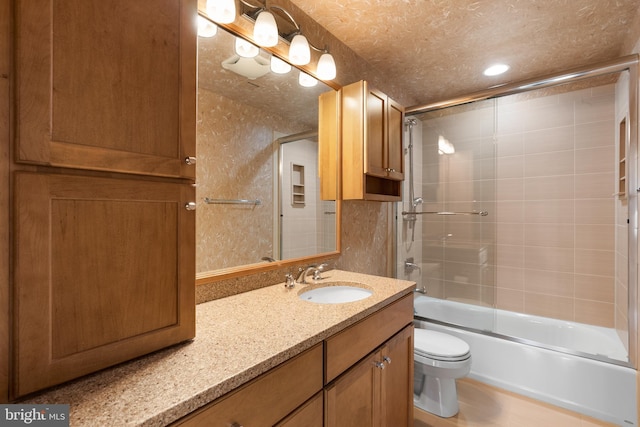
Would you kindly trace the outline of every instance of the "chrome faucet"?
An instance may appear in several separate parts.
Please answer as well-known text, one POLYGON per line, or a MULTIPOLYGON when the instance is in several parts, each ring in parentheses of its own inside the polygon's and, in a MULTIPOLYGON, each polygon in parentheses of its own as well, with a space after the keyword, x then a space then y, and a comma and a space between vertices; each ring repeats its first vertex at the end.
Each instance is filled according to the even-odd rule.
POLYGON ((327 263, 323 263, 319 265, 313 264, 303 268, 299 268, 299 273, 295 281, 296 283, 301 284, 309 284, 306 280, 307 276, 313 271, 313 279, 314 281, 322 279, 321 274, 328 265, 327 263))
MULTIPOLYGON (((299 268, 299 273, 296 279, 295 278, 295 283, 302 284, 307 284, 306 279, 307 275, 311 272, 316 270, 318 267, 315 265, 310 265, 304 268, 299 268)), ((314 273, 314 278, 315 276, 315 271, 314 273)))

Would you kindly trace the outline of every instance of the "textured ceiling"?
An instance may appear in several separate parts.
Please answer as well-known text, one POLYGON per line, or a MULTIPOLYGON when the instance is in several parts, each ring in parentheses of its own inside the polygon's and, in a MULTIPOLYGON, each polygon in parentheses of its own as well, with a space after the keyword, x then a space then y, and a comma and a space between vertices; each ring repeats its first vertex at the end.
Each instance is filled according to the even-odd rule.
POLYGON ((618 57, 626 54, 640 35, 638 15, 640 0, 490 0, 476 1, 454 0, 290 0, 297 6, 385 76, 404 82, 404 89, 410 92, 419 105, 467 94, 497 85, 541 76, 618 57), (512 68, 502 76, 486 77, 482 75, 483 69, 495 62, 505 62, 512 68))

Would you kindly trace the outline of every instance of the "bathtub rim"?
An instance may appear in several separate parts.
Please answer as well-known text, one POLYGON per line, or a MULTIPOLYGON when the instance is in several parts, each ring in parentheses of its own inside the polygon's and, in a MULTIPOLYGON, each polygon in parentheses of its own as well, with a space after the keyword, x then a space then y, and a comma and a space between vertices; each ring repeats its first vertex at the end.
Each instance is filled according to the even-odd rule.
POLYGON ((607 357, 603 355, 596 355, 588 353, 569 349, 538 342, 533 340, 501 334, 496 332, 469 327, 425 317, 414 312, 414 320, 429 322, 443 326, 460 329, 469 332, 506 340, 516 343, 544 349, 574 356, 611 364, 627 368, 636 369, 630 361, 624 361, 607 357))

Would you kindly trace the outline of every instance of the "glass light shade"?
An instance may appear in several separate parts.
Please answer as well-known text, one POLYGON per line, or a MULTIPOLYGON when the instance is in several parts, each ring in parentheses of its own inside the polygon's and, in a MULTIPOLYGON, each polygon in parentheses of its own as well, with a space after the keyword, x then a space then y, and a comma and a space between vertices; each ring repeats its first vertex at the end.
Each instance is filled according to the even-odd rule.
POLYGON ((198 36, 201 37, 208 37, 206 38, 213 37, 217 32, 217 26, 202 16, 198 15, 198 36))
POLYGON ((312 87, 316 85, 317 85, 318 81, 313 77, 301 71, 300 70, 299 78, 298 80, 300 85, 304 87, 312 87))
POLYGON ((317 75, 320 79, 325 80, 333 80, 336 76, 336 67, 334 59, 331 54, 327 53, 323 53, 320 58, 317 65, 317 75))
POLYGON ((291 65, 286 62, 275 56, 271 57, 270 67, 271 71, 277 74, 285 74, 291 71, 292 67, 291 65))
POLYGON ((310 61, 310 48, 307 40, 305 36, 301 34, 298 34, 292 39, 289 50, 289 60, 292 64, 297 65, 307 65, 310 61))
POLYGON ((235 20, 236 16, 236 4, 235 0, 207 0, 206 5, 206 10, 207 14, 210 18, 216 22, 222 23, 226 24, 231 23, 235 20))
POLYGON ((235 44, 235 51, 239 56, 247 58, 251 58, 256 57, 259 53, 259 48, 243 39, 236 37, 235 44))
POLYGON ((274 17, 269 11, 263 11, 259 13, 255 23, 253 34, 255 42, 260 46, 269 47, 276 46, 278 42, 278 31, 276 22, 274 17))

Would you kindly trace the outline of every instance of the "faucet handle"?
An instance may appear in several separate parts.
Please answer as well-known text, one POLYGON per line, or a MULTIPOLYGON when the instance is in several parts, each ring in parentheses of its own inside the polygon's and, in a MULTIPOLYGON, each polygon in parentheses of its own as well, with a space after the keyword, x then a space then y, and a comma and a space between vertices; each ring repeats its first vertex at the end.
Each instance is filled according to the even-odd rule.
POLYGON ((285 276, 285 285, 284 283, 285 288, 290 289, 294 288, 296 283, 294 278, 292 274, 288 273, 285 276))
POLYGON ((312 279, 315 281, 324 279, 321 275, 321 274, 328 265, 327 263, 323 263, 315 267, 313 271, 313 275, 312 279))

